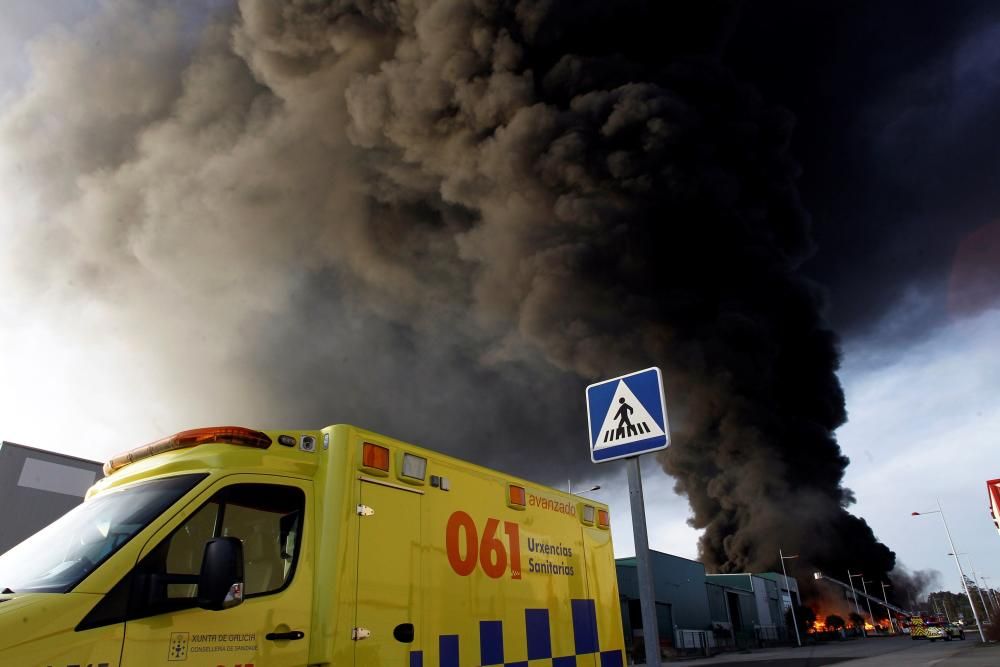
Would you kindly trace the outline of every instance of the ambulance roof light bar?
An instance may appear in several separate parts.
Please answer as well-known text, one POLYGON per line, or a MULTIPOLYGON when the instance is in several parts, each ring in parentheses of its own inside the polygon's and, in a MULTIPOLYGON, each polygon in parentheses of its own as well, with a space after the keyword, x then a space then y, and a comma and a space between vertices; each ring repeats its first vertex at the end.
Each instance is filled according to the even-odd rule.
POLYGON ((267 449, 273 440, 264 433, 241 427, 212 427, 187 430, 120 454, 107 461, 103 467, 104 474, 108 475, 132 463, 164 452, 189 448, 204 444, 223 443, 262 449, 267 449))

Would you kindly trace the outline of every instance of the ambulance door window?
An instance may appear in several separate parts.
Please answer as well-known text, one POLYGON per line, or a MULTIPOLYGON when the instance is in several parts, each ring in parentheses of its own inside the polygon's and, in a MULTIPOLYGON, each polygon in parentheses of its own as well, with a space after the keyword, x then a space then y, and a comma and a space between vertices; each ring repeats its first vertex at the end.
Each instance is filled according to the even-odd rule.
POLYGON ((239 538, 243 542, 245 582, 244 592, 247 598, 274 593, 284 589, 291 581, 299 547, 305 500, 302 490, 292 487, 262 484, 238 484, 223 489, 197 511, 144 559, 137 569, 137 573, 150 589, 145 596, 151 603, 130 617, 137 618, 194 607, 197 595, 197 582, 206 542, 213 537, 230 536, 239 538))
POLYGON ((222 536, 235 536, 243 541, 245 565, 245 595, 265 594, 282 588, 289 576, 296 546, 295 541, 289 540, 298 532, 297 528, 301 515, 301 504, 297 506, 293 503, 263 506, 231 503, 227 505, 221 531, 222 536))
POLYGON ((310 663, 313 572, 305 559, 312 540, 305 527, 307 505, 311 502, 312 481, 261 474, 234 473, 208 490, 150 540, 131 575, 125 578, 129 613, 125 619, 121 663, 122 667, 228 667, 241 666, 300 667, 310 663), (221 610, 198 607, 198 586, 206 542, 217 537, 235 537, 243 544, 243 603, 221 610))
MULTIPOLYGON (((166 558, 165 571, 172 574, 197 576, 200 571, 205 542, 215 536, 221 505, 217 502, 211 501, 200 509, 172 535, 168 542, 166 558)), ((171 599, 193 599, 197 594, 197 583, 167 583, 167 597, 171 599)))

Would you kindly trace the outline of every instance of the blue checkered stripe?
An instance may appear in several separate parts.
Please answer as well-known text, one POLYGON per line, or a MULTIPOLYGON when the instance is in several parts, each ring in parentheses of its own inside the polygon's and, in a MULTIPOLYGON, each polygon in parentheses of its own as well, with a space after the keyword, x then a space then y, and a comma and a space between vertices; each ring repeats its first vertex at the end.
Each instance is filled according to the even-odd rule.
MULTIPOLYGON (((571 599, 575 654, 564 656, 553 656, 549 613, 549 609, 525 609, 526 644, 526 660, 505 661, 502 621, 480 621, 479 643, 480 649, 479 667, 552 667, 577 667, 577 656, 599 654, 601 667, 623 667, 623 655, 620 649, 600 651, 598 638, 595 603, 592 599, 571 599)), ((459 635, 440 635, 439 640, 439 667, 459 667, 459 635)), ((409 667, 423 667, 423 651, 411 651, 409 667)))

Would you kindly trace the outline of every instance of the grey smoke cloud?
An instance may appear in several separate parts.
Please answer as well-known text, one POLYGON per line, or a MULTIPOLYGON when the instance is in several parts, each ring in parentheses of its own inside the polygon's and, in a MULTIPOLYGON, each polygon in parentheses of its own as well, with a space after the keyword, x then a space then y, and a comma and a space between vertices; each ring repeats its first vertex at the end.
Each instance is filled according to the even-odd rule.
POLYGON ((796 272, 813 247, 795 188, 797 168, 787 155, 791 120, 709 58, 651 58, 652 37, 623 28, 642 3, 623 2, 617 20, 595 3, 573 3, 573 23, 563 25, 561 3, 413 2, 244 2, 211 18, 195 41, 170 7, 117 1, 75 29, 47 36, 33 51, 34 72, 24 93, 0 115, 0 173, 6 186, 4 272, 17 304, 44 311, 81 340, 112 337, 140 361, 145 382, 179 415, 225 417, 263 426, 352 421, 536 478, 561 479, 585 469, 583 381, 657 363, 664 366, 677 433, 661 463, 690 501, 705 563, 720 571, 771 569, 776 535, 818 567, 856 557, 885 573, 894 559, 863 521, 845 512, 853 497, 840 485, 846 463, 831 433, 845 418, 836 340, 821 318, 822 294, 796 272), (597 17, 608 23, 603 42, 587 39, 597 17))

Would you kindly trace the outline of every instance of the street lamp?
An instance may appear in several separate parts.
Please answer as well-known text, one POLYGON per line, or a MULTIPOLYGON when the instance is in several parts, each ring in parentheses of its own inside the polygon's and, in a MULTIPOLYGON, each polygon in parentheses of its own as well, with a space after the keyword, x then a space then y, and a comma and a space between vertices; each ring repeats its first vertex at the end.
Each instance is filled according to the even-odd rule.
MULTIPOLYGON (((854 599, 855 604, 856 612, 858 616, 863 618, 861 614, 856 594, 856 590, 853 585, 853 577, 863 577, 863 573, 861 574, 852 574, 848 569, 849 581, 854 599)), ((863 633, 863 637, 867 636, 862 626, 863 633)))
POLYGON ((866 602, 869 613, 873 627, 873 633, 875 630, 875 625, 874 623, 875 619, 871 607, 871 601, 868 595, 866 585, 868 583, 873 583, 872 581, 868 581, 864 580, 862 575, 863 590, 865 594, 866 598, 866 602))
POLYGON ((985 645, 986 641, 980 621, 970 594, 968 588, 963 569, 957 555, 957 549, 956 549, 942 509, 939 501, 937 501, 938 509, 925 512, 912 512, 910 516, 919 516, 936 513, 940 514, 951 547, 951 551, 954 557, 966 595, 972 609, 973 614, 982 641, 985 645))
MULTIPOLYGON (((594 485, 593 487, 584 491, 580 491, 575 495, 582 495, 584 494, 602 489, 600 485, 594 485)), ((572 486, 572 480, 568 480, 568 493, 573 495, 572 486)))
POLYGON ((892 614, 890 610, 889 610, 887 598, 886 589, 891 588, 891 585, 888 585, 880 581, 881 586, 883 593, 883 598, 886 606, 887 616, 890 624, 890 628, 892 633, 896 633, 897 631, 892 619, 892 614))
POLYGON ((795 601, 792 597, 790 588, 788 584, 788 579, 784 561, 797 558, 798 554, 786 557, 783 554, 781 549, 779 547, 779 558, 781 563, 785 586, 788 590, 790 602, 790 606, 792 614, 793 626, 795 630, 798 646, 801 647, 801 639, 795 612, 795 601))
POLYGON ((996 594, 991 585, 987 583, 987 580, 992 579, 992 577, 988 577, 984 575, 980 577, 983 582, 986 586, 989 595, 991 600, 991 603, 995 612, 997 611, 996 594))
POLYGON ((933 605, 935 614, 940 615, 944 615, 949 623, 952 623, 951 618, 948 612, 946 604, 946 600, 943 598, 937 598, 933 600, 933 605))
MULTIPOLYGON (((988 608, 980 586, 978 581, 978 577, 970 556, 969 559, 970 567, 973 573, 973 580, 976 586, 986 617, 986 623, 991 625, 991 620, 988 608)), ((968 554, 964 552, 958 553, 950 553, 947 555, 952 555, 957 557, 963 555, 968 556, 968 554)))

